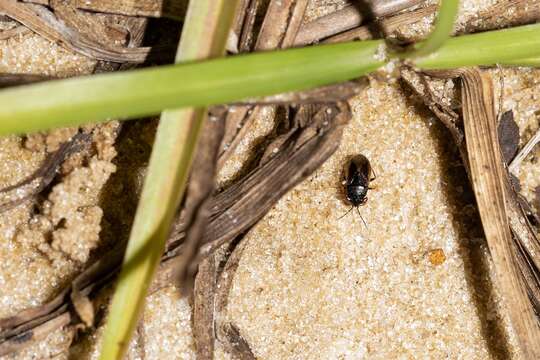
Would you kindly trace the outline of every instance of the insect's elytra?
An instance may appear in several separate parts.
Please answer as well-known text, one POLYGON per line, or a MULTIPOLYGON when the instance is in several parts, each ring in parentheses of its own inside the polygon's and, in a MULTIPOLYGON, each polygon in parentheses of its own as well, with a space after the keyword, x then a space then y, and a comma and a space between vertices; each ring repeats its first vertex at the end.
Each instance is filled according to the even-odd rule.
POLYGON ((376 179, 375 174, 368 159, 363 154, 359 154, 351 157, 346 165, 344 173, 345 173, 344 187, 346 198, 351 205, 351 208, 343 217, 349 213, 354 208, 356 208, 365 225, 365 222, 359 212, 358 207, 363 205, 368 201, 367 193, 370 188, 370 182, 376 179))

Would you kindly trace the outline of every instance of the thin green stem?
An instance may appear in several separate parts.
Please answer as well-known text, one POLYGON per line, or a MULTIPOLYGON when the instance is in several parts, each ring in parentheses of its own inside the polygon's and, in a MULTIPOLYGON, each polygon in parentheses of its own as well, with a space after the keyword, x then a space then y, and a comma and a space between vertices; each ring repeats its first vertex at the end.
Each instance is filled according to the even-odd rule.
POLYGON ((429 69, 448 69, 460 67, 487 65, 504 64, 508 62, 513 62, 518 63, 524 60, 535 57, 540 57, 540 24, 529 25, 506 29, 461 36, 449 39, 439 50, 427 56, 416 60, 415 64, 420 68, 429 69))
POLYGON ((459 6, 459 0, 440 0, 441 3, 433 30, 425 41, 414 45, 412 51, 402 54, 396 54, 401 58, 408 58, 410 59, 422 57, 430 54, 439 49, 450 37, 453 30, 453 26, 456 18, 459 6))
POLYGON ((383 63, 373 57, 381 41, 372 41, 361 43, 351 43, 230 57, 225 60, 221 59, 152 68, 120 73, 97 75, 83 78, 62 80, 9 89, 0 91, 0 134, 35 131, 53 127, 72 126, 86 122, 101 121, 117 117, 130 118, 156 114, 163 109, 190 106, 200 106, 237 101, 243 98, 308 88, 349 79, 374 70, 383 63))
MULTIPOLYGON (((187 178, 198 139, 206 117, 207 110, 203 107, 163 111, 158 129, 143 190, 131 232, 125 257, 110 311, 105 334, 101 359, 121 359, 126 351, 144 303, 147 291, 158 265, 172 221, 185 189, 187 178)), ((204 58, 224 55, 227 36, 234 16, 238 0, 195 0, 190 2, 178 50, 177 61, 188 61, 204 58)))
MULTIPOLYGON (((245 98, 306 89, 352 79, 369 73, 384 65, 384 42, 377 40, 315 46, 304 48, 237 56, 200 62, 193 62, 133 71, 49 82, 0 90, 0 134, 19 133, 49 129, 55 127, 74 126, 89 122, 105 121, 112 118, 132 118, 155 114, 164 109, 191 106, 204 106, 239 101, 245 98)), ((502 64, 540 56, 540 23, 507 29, 451 38, 436 52, 416 60, 417 67, 429 69, 444 69, 466 66, 502 64)))

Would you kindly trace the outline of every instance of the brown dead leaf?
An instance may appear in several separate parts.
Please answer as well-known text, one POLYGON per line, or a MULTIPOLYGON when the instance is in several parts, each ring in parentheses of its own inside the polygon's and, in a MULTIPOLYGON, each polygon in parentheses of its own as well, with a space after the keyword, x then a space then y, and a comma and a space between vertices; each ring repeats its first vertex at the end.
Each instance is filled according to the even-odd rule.
POLYGON ((514 122, 513 112, 510 110, 502 114, 500 121, 498 125, 498 138, 502 152, 503 158, 506 164, 510 164, 512 160, 518 152, 520 139, 519 128, 515 121, 514 122))

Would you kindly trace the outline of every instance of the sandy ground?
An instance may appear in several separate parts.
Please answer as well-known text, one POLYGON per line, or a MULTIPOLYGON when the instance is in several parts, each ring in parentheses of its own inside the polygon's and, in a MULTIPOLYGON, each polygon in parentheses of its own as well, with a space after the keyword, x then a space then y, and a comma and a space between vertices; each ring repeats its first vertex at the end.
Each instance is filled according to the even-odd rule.
MULTIPOLYGON (((493 286, 493 271, 465 174, 447 133, 434 117, 398 86, 370 79, 370 86, 351 102, 353 117, 338 151, 315 174, 285 196, 247 236, 248 244, 234 281, 227 314, 261 359, 517 359, 513 336, 501 309, 499 294, 493 286), (346 157, 360 152, 369 158, 377 174, 376 189, 369 191, 369 202, 361 209, 367 228, 354 211, 339 221, 348 208, 341 195, 341 173, 346 157)), ((101 127, 93 141, 95 150, 83 161, 65 170, 38 214, 28 204, 0 216, 0 316, 7 316, 46 300, 78 273, 96 247, 125 236, 129 223, 117 223, 125 214, 101 193, 104 188, 113 193, 129 192, 132 203, 139 187, 145 157, 150 150, 152 122, 131 125, 127 139, 114 145, 116 123, 101 127), (132 161, 124 154, 138 150, 139 161, 132 161)), ((129 354, 129 359, 195 359, 190 323, 190 305, 173 287, 151 294, 129 354)), ((42 73, 64 76, 91 72, 94 62, 72 54, 31 34, 0 42, 0 72, 42 73)), ((524 141, 539 128, 534 113, 538 108, 537 94, 540 72, 528 70, 505 70, 504 109, 513 109, 524 141)), ((23 139, 11 136, 0 140, 0 187, 12 184, 37 168, 48 150, 47 144, 65 135, 60 131, 31 146, 23 139)), ((71 340, 69 333, 60 330, 12 359, 58 358, 97 359, 102 328, 84 338, 69 352, 64 351, 71 340)), ((221 174, 221 182, 234 175, 256 141, 273 126, 262 116, 252 134, 242 143, 221 174)), ((537 149, 518 170, 526 196, 532 200, 540 178, 537 149)), ((316 0, 309 6, 312 18, 343 5, 344 1, 316 0)), ((474 2, 465 2, 460 19, 472 15, 474 2)), ((217 359, 230 358, 219 347, 217 359)))

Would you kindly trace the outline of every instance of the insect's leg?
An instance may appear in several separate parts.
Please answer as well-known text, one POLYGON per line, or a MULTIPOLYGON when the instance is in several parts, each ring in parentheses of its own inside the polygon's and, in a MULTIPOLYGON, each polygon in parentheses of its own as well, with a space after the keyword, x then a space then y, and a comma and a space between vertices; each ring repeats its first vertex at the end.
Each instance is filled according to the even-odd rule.
POLYGON ((371 166, 370 165, 370 169, 371 171, 373 176, 370 179, 370 181, 372 181, 376 180, 377 176, 375 171, 373 167, 371 166))
POLYGON ((351 207, 345 214, 338 218, 338 220, 340 220, 351 212, 354 207, 355 206, 351 206, 351 207))
POLYGON ((358 207, 356 207, 358 214, 359 215, 361 219, 364 224, 364 225, 366 228, 367 230, 367 225, 365 221, 360 212, 358 207))

